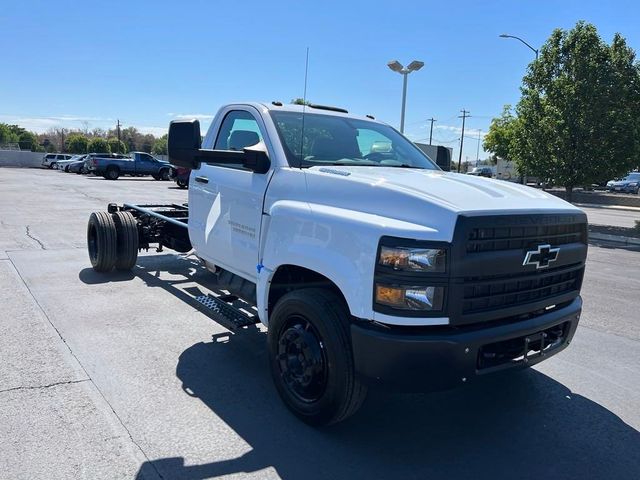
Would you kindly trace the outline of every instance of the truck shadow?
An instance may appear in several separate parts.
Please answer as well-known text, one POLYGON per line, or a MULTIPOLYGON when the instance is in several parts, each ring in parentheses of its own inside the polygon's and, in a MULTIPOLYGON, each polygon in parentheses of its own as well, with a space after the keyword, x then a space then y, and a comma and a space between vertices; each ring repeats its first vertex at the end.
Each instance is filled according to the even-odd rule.
MULTIPOLYGON (((262 475, 288 479, 347 478, 598 478, 640 479, 640 433, 605 408, 534 369, 490 378, 462 389, 434 394, 395 395, 372 391, 361 411, 344 423, 319 430, 308 427, 291 415, 280 401, 269 377, 264 331, 252 326, 239 332, 213 335, 212 341, 196 343, 181 353, 175 374, 182 383, 184 393, 201 401, 252 448, 246 453, 236 458, 186 466, 184 458, 179 456, 155 459, 141 465, 135 478, 207 479, 225 475, 264 471, 262 475)), ((195 263, 183 256, 179 263, 172 254, 172 260, 163 256, 143 257, 134 272, 151 286, 162 287, 192 305, 192 297, 175 286, 181 277, 205 284, 212 276, 199 273, 195 263), (169 280, 159 279, 158 270, 171 274, 169 280)))

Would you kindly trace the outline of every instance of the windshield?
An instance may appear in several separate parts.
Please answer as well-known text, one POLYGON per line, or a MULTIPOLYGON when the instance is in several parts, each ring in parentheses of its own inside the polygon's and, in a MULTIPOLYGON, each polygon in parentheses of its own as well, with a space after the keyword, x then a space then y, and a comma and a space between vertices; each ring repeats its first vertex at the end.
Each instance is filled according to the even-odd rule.
POLYGON ((631 174, 630 174, 622 180, 627 181, 640 181, 640 173, 633 173, 631 174))
POLYGON ((324 165, 403 167, 437 170, 438 168, 427 156, 412 143, 388 126, 363 120, 328 115, 304 113, 304 138, 301 138, 302 130, 302 112, 270 111, 285 150, 289 164, 293 166, 306 167, 324 165))

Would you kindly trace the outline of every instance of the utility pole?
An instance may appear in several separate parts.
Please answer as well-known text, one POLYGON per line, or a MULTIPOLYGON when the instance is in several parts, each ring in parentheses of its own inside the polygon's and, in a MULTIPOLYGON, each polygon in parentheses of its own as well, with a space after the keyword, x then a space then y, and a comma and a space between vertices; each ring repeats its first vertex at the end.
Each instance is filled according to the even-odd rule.
POLYGON ((481 137, 481 131, 479 128, 478 133, 477 151, 476 166, 477 168, 479 161, 479 152, 481 137))
POLYGON ((121 140, 120 127, 121 125, 118 118, 117 121, 117 130, 118 146, 117 148, 118 152, 117 152, 118 154, 121 153, 120 150, 120 138, 121 140))
POLYGON ((459 159, 458 166, 458 173, 460 173, 461 169, 461 164, 463 145, 464 140, 465 122, 466 118, 471 116, 469 114, 470 112, 465 109, 461 110, 462 115, 457 117, 462 119, 462 129, 460 145, 459 159))
POLYGON ((430 130, 429 145, 432 145, 432 141, 433 125, 437 120, 433 118, 429 118, 431 119, 427 119, 431 122, 430 130))

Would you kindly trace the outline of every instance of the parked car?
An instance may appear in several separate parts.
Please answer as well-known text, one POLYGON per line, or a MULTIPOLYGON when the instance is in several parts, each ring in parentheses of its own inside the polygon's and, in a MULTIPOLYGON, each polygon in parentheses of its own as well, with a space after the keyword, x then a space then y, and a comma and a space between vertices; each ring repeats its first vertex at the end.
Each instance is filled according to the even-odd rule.
POLYGON ((85 167, 86 156, 82 158, 74 161, 65 166, 65 172, 72 173, 80 174, 86 172, 85 167))
POLYGON ((109 180, 115 180, 123 175, 141 176, 150 175, 157 180, 169 180, 171 166, 168 162, 160 160, 145 152, 131 152, 130 157, 118 158, 99 156, 91 156, 87 161, 87 169, 96 175, 100 175, 109 180))
POLYGON ((70 164, 75 162, 78 161, 84 161, 86 155, 75 155, 73 156, 67 160, 62 160, 55 162, 57 163, 55 168, 59 169, 57 170, 68 172, 68 168, 70 164))
POLYGON ((171 177, 176 183, 179 188, 188 188, 191 169, 182 167, 178 167, 172 166, 171 171, 171 177))
POLYGON ((48 153, 43 156, 42 163, 41 165, 50 169, 55 168, 58 161, 64 161, 69 159, 73 156, 69 154, 64 154, 48 153))
POLYGON ((622 179, 609 181, 606 186, 607 192, 614 192, 631 193, 638 194, 640 190, 640 172, 632 172, 622 179))
POLYGON ((490 167, 482 166, 484 167, 475 167, 471 170, 473 171, 468 172, 469 175, 480 176, 489 178, 493 178, 493 169, 490 167))

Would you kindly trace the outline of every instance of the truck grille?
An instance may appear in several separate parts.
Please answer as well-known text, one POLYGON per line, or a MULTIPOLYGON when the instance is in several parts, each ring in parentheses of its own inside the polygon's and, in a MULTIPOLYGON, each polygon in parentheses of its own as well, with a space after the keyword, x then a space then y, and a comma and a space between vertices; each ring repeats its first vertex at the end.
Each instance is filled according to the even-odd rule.
POLYGON ((544 243, 556 246, 578 242, 586 243, 586 225, 581 223, 567 224, 528 226, 509 226, 472 228, 469 233, 466 248, 467 253, 484 252, 526 248, 530 246, 544 243))
POLYGON ((581 284, 584 268, 582 264, 560 268, 539 273, 535 272, 513 276, 484 276, 464 278, 462 315, 471 314, 521 305, 554 297, 574 291, 579 291, 581 284))
POLYGON ((551 214, 527 214, 459 217, 452 247, 452 266, 448 302, 451 323, 466 324, 535 315, 549 307, 570 301, 579 295, 583 277, 588 238, 586 216, 582 213, 557 213, 551 214), (553 261, 544 265, 524 264, 527 253, 534 252, 544 245, 560 249, 553 261))

